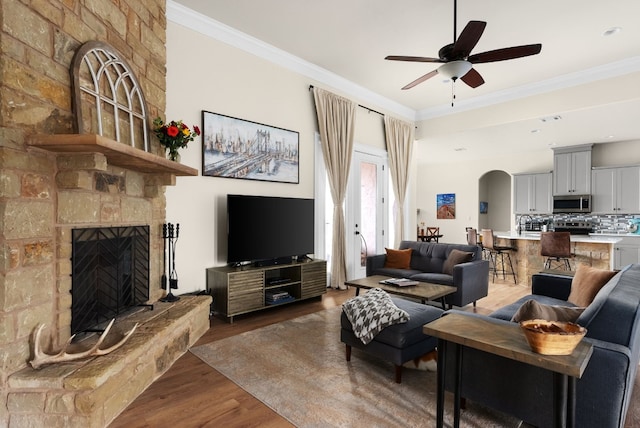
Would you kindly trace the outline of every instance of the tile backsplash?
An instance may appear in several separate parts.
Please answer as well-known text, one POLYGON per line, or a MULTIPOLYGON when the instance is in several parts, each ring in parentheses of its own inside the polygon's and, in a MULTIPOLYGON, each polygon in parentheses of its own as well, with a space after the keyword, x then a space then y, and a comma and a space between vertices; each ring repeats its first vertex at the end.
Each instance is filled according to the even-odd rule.
MULTIPOLYGON (((600 233, 608 233, 621 234, 628 233, 627 227, 630 220, 640 219, 640 215, 585 215, 563 214, 557 214, 555 215, 545 215, 531 216, 531 221, 534 222, 546 223, 552 225, 554 221, 589 221, 593 223, 593 232, 600 233)), ((520 217, 516 215, 516 224, 520 217)), ((528 216, 525 220, 529 221, 528 216)))

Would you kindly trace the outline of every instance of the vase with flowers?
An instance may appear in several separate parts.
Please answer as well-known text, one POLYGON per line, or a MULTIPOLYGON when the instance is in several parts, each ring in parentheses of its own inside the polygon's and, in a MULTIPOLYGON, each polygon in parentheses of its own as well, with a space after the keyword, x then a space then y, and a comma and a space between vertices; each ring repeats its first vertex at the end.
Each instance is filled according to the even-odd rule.
POLYGON ((186 147, 188 142, 193 141, 195 137, 200 135, 200 130, 198 126, 194 125, 192 130, 180 120, 172 121, 166 123, 158 116, 153 122, 154 127, 153 131, 162 145, 166 148, 168 157, 171 161, 179 161, 179 156, 178 149, 186 147))

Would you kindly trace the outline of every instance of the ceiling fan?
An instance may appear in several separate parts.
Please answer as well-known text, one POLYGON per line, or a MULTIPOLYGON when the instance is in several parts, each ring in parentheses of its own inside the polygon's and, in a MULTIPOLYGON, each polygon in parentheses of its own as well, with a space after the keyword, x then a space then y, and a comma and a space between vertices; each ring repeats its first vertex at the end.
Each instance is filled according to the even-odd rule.
POLYGON ((507 60, 529 56, 540 53, 542 44, 532 44, 498 49, 471 55, 471 52, 478 42, 486 26, 486 22, 480 21, 469 21, 456 40, 457 0, 454 0, 454 42, 441 48, 438 53, 438 58, 409 56, 386 56, 386 60, 435 63, 443 63, 438 69, 431 71, 401 88, 407 90, 439 74, 446 76, 454 81, 460 79, 473 89, 485 83, 483 77, 473 68, 474 64, 486 63, 507 60))

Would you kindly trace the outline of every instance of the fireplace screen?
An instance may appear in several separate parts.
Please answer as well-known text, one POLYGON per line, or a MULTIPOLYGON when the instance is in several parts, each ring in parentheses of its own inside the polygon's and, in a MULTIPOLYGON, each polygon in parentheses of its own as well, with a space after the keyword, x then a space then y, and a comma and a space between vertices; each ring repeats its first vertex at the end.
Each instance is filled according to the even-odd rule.
POLYGON ((118 316, 135 306, 143 304, 149 299, 149 226, 118 227, 76 229, 72 231, 72 304, 71 334, 93 330, 100 324, 118 316))

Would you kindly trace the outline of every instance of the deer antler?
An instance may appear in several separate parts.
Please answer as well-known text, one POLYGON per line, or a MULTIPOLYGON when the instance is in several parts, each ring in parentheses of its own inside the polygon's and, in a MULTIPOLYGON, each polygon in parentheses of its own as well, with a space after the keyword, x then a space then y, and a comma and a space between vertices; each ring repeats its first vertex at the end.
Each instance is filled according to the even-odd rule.
POLYGON ((37 327, 34 338, 34 358, 28 363, 35 369, 39 369, 42 365, 60 362, 74 361, 92 356, 106 355, 122 346, 129 338, 133 333, 139 324, 137 322, 133 327, 119 342, 108 348, 100 349, 100 345, 104 342, 115 320, 113 318, 96 343, 88 350, 76 353, 66 353, 67 349, 76 335, 71 336, 67 341, 61 351, 54 355, 45 353, 40 347, 40 336, 45 325, 41 324, 37 327))

